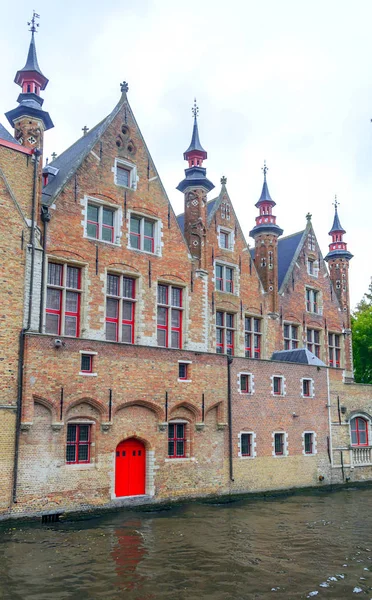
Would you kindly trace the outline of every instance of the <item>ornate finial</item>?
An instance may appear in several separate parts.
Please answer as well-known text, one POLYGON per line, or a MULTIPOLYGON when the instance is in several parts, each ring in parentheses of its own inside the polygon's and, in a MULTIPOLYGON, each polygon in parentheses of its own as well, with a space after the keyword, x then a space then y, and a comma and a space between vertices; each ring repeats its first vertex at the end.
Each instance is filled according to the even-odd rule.
POLYGON ((86 126, 85 125, 82 129, 84 137, 86 135, 89 130, 90 129, 86 126))
POLYGON ((129 89, 128 83, 125 81, 123 81, 120 85, 121 92, 123 93, 127 93, 129 89))
POLYGON ((57 153, 53 152, 51 155, 52 159, 53 162, 57 157, 57 153))
POLYGON ((268 168, 266 164, 266 160, 264 160, 264 165, 262 169, 264 176, 265 182, 266 180, 266 174, 268 170, 268 168))
POLYGON ((307 221, 311 221, 312 215, 309 211, 306 215, 306 217, 307 221))
POLYGON ((196 98, 194 98, 194 106, 192 108, 192 113, 195 119, 196 119, 199 113, 199 107, 198 107, 196 102, 196 98))
POLYGON ((337 213, 337 208, 340 203, 338 202, 337 195, 335 195, 335 199, 333 203, 331 203, 335 206, 335 210, 337 213))
POLYGON ((222 185, 226 185, 227 181, 227 178, 224 176, 222 176, 220 181, 222 185))
POLYGON ((39 27, 39 23, 36 23, 36 19, 40 19, 40 15, 35 12, 35 10, 33 10, 33 15, 31 21, 30 21, 27 23, 29 27, 30 25, 30 30, 33 34, 34 33, 36 32, 38 27, 39 27))

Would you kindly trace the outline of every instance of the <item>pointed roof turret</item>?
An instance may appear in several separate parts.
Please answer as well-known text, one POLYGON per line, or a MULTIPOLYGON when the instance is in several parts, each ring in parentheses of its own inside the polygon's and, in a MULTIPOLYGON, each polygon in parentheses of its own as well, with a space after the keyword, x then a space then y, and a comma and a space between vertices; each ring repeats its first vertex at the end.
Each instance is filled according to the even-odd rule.
POLYGON ((283 231, 276 223, 276 216, 272 214, 272 209, 276 204, 272 199, 269 192, 266 175, 269 168, 266 165, 266 161, 264 161, 264 166, 262 169, 264 176, 264 180, 260 198, 255 205, 259 210, 259 216, 256 217, 256 226, 250 231, 250 236, 255 237, 255 235, 264 231, 272 233, 278 236, 282 235, 283 231))
POLYGON ((274 207, 275 203, 272 199, 270 195, 267 183, 266 172, 267 174, 268 169, 266 165, 266 161, 264 161, 263 174, 264 172, 264 180, 261 195, 258 201, 255 206, 257 207, 259 206, 261 202, 271 202, 274 207))
POLYGON ((334 219, 332 227, 328 234, 332 236, 332 241, 329 245, 329 252, 325 258, 326 262, 335 257, 344 258, 350 260, 353 256, 347 249, 347 243, 343 241, 343 236, 346 232, 342 227, 339 219, 338 212, 338 207, 339 203, 336 195, 334 200, 335 212, 334 219))
POLYGON ((39 66, 37 58, 35 41, 34 36, 34 31, 35 30, 31 29, 32 33, 30 45, 28 54, 25 66, 21 70, 17 71, 16 75, 14 80, 16 84, 22 86, 23 81, 27 75, 33 72, 38 74, 38 78, 40 81, 40 89, 43 90, 45 89, 49 80, 44 76, 39 66))
POLYGON ((329 231, 329 235, 331 235, 336 232, 342 233, 346 233, 346 232, 342 227, 339 219, 338 212, 338 208, 337 210, 338 205, 337 196, 335 196, 335 200, 334 204, 335 208, 335 212, 333 224, 331 230, 329 231))
POLYGON ((208 191, 214 188, 213 183, 208 180, 206 176, 206 169, 202 166, 204 161, 207 157, 207 153, 201 145, 199 137, 197 118, 199 110, 196 104, 196 98, 192 110, 194 118, 192 137, 189 148, 184 153, 184 159, 188 161, 189 168, 185 169, 185 179, 175 188, 182 192, 189 187, 202 187, 208 191))

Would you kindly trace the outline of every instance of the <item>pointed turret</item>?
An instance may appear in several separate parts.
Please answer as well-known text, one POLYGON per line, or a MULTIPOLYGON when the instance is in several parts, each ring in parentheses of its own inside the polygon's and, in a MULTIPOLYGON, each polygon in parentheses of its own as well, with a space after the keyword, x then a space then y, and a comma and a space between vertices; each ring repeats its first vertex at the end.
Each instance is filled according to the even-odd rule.
POLYGON ((205 241, 207 221, 207 193, 215 187, 206 177, 206 169, 202 166, 204 161, 207 157, 207 153, 203 148, 200 142, 197 122, 198 108, 195 101, 192 110, 194 118, 192 137, 191 142, 188 148, 184 153, 184 159, 188 161, 189 166, 185 171, 185 177, 176 188, 184 194, 185 207, 184 230, 184 234, 190 249, 191 254, 198 259, 200 268, 205 268, 206 262, 206 250, 205 241))
POLYGON ((329 245, 329 252, 325 258, 326 262, 333 258, 344 258, 350 260, 353 256, 347 249, 347 243, 343 241, 343 236, 346 232, 341 225, 338 213, 338 203, 336 195, 334 204, 335 208, 334 221, 331 229, 328 234, 332 237, 332 241, 329 245))
POLYGON ((269 313, 274 319, 278 314, 278 237, 284 232, 276 223, 276 216, 272 214, 272 209, 276 204, 272 199, 269 192, 267 181, 267 173, 268 169, 265 161, 263 170, 264 178, 261 195, 255 206, 259 209, 259 214, 256 218, 256 225, 250 232, 250 236, 254 238, 255 242, 255 264, 264 288, 268 295, 269 313))
POLYGON ((30 148, 42 148, 43 144, 43 132, 53 127, 53 123, 48 112, 42 110, 43 100, 40 96, 40 90, 44 90, 47 86, 48 80, 44 75, 41 70, 38 63, 35 44, 36 20, 39 16, 34 12, 30 23, 31 39, 27 58, 25 66, 17 72, 14 80, 16 84, 20 86, 22 90, 17 100, 19 104, 16 108, 6 113, 6 117, 15 130, 15 138, 23 145, 30 148))

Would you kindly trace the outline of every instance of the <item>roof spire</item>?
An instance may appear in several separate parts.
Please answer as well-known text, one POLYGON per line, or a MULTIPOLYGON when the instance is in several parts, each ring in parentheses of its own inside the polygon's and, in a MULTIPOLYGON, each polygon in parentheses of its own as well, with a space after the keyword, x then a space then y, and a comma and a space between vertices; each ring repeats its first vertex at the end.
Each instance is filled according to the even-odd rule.
POLYGON ((261 202, 271 202, 273 207, 274 205, 275 207, 275 203, 272 199, 269 192, 268 188, 266 175, 268 170, 269 170, 266 164, 266 160, 264 160, 264 165, 261 169, 264 175, 264 180, 261 195, 258 202, 256 204, 257 208, 259 206, 261 202))
POLYGON ((333 203, 332 203, 335 207, 335 212, 333 224, 331 230, 329 231, 329 235, 331 235, 336 232, 343 234, 347 232, 342 228, 339 218, 338 213, 338 207, 340 203, 339 202, 337 198, 337 195, 335 195, 335 199, 333 203))
POLYGON ((30 26, 31 26, 29 31, 30 31, 33 33, 37 32, 37 27, 39 27, 39 23, 36 23, 36 19, 40 19, 40 15, 35 12, 35 10, 33 10, 33 15, 31 21, 30 20, 27 24, 30 26))
POLYGON ((191 109, 194 117, 194 119, 196 119, 199 113, 199 107, 197 105, 196 98, 194 98, 194 105, 191 109))
POLYGON ((340 220, 338 214, 338 210, 339 202, 336 195, 333 203, 332 203, 335 208, 334 218, 332 227, 328 234, 332 237, 332 241, 329 245, 329 251, 325 259, 327 261, 331 259, 336 257, 343 258, 350 260, 352 258, 352 254, 347 250, 347 244, 343 241, 343 236, 346 232, 341 225, 340 220))
POLYGON ((268 168, 265 159, 264 165, 261 169, 263 173, 264 177, 263 185, 261 195, 258 201, 255 205, 259 210, 259 214, 256 218, 256 226, 251 230, 250 235, 255 238, 256 233, 260 233, 264 230, 280 235, 284 232, 276 223, 276 216, 272 214, 272 209, 276 204, 272 199, 269 192, 267 182, 267 174, 268 168))

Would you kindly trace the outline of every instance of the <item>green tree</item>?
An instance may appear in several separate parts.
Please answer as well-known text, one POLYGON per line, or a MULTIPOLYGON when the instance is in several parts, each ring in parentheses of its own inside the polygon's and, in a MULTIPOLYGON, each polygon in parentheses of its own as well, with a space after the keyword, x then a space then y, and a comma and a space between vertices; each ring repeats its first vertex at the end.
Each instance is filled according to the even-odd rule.
POLYGON ((368 291, 357 305, 356 309, 352 316, 351 320, 353 340, 353 348, 354 370, 355 381, 359 383, 372 383, 372 278, 369 286, 368 291))

